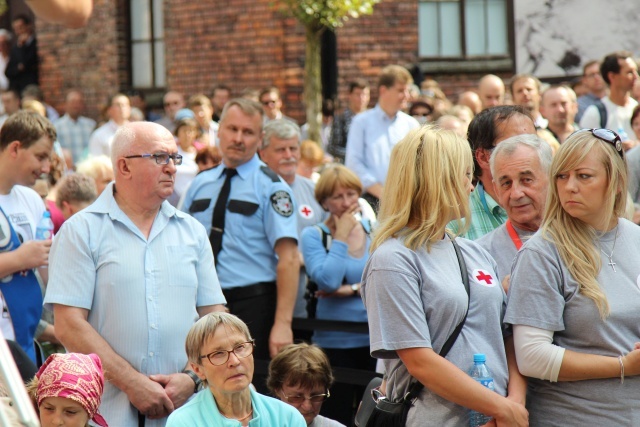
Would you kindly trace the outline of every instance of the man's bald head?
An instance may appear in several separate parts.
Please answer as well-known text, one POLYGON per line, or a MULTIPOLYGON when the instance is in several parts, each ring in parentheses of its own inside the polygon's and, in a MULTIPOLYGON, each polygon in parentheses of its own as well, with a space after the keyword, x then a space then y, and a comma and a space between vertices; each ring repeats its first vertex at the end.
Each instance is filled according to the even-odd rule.
POLYGON ((496 106, 503 105, 504 103, 505 86, 503 80, 499 77, 489 73, 481 78, 478 85, 478 94, 482 103, 482 109, 485 109, 496 106))
POLYGON ((474 115, 478 114, 482 109, 482 102, 479 96, 476 92, 470 91, 465 91, 460 94, 458 98, 457 104, 466 106, 470 108, 474 115))
POLYGON ((156 123, 142 121, 140 122, 131 122, 119 128, 114 137, 111 149, 111 159, 114 170, 116 170, 117 160, 122 157, 130 155, 140 154, 152 145, 154 140, 169 138, 173 138, 172 134, 164 127, 156 123), (141 153, 136 152, 141 150, 141 153))

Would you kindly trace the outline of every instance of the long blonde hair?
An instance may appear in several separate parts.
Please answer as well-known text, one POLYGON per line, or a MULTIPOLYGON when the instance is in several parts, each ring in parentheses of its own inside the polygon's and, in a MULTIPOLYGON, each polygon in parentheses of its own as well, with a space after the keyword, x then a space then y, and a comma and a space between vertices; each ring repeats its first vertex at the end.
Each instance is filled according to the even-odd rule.
POLYGON ((454 218, 458 221, 460 235, 468 228, 460 218, 470 218, 468 186, 464 178, 466 173, 473 173, 473 160, 469 142, 452 132, 429 126, 423 126, 411 132, 394 147, 391 154, 389 169, 380 205, 379 222, 371 247, 372 251, 388 239, 396 237, 404 237, 406 246, 413 250, 425 245, 429 251, 432 244, 442 239, 447 223, 454 218))
POLYGON ((575 168, 592 152, 598 153, 606 172, 608 183, 605 200, 602 208, 606 213, 604 224, 608 224, 616 218, 624 216, 627 202, 627 164, 611 145, 595 137, 588 131, 572 134, 561 146, 553 160, 550 171, 550 187, 548 193, 545 213, 541 227, 543 237, 555 244, 563 262, 578 284, 578 291, 595 302, 603 320, 609 315, 609 305, 606 297, 597 280, 602 264, 598 246, 593 242, 598 236, 598 231, 584 222, 569 215, 563 208, 559 198, 556 180, 558 174, 575 168))

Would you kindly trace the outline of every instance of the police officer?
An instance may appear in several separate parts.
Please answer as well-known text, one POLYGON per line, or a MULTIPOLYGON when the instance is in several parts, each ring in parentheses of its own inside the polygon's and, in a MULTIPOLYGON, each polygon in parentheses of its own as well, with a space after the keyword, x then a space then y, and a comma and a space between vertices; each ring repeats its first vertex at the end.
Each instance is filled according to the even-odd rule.
POLYGON ((201 173, 195 178, 186 195, 183 208, 209 229, 219 278, 230 311, 246 322, 256 343, 255 358, 267 359, 277 353, 282 346, 293 342, 291 326, 293 309, 297 293, 300 264, 297 246, 296 212, 290 187, 258 158, 257 152, 262 140, 263 111, 260 105, 254 101, 238 98, 228 102, 222 111, 218 136, 222 162, 218 167, 201 173))

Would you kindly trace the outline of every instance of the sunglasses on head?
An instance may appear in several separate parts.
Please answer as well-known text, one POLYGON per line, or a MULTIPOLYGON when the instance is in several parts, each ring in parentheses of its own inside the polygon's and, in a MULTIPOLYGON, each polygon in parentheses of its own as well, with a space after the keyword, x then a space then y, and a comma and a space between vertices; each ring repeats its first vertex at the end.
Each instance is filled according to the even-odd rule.
POLYGON ((624 151, 621 138, 617 133, 611 130, 607 129, 599 128, 593 129, 581 129, 573 133, 575 134, 580 132, 589 131, 595 137, 613 146, 622 159, 624 159, 624 151))

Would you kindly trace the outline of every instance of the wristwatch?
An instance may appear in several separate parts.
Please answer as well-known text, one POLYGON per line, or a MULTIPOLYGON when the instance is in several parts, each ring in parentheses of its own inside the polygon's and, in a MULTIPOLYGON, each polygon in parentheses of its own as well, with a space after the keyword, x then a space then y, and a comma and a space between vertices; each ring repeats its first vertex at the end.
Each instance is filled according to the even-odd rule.
POLYGON ((359 284, 351 284, 350 286, 354 296, 357 295, 360 288, 359 284))
POLYGON ((194 382, 194 393, 197 393, 202 383, 202 381, 196 374, 196 373, 190 370, 183 370, 182 373, 187 374, 194 382))

